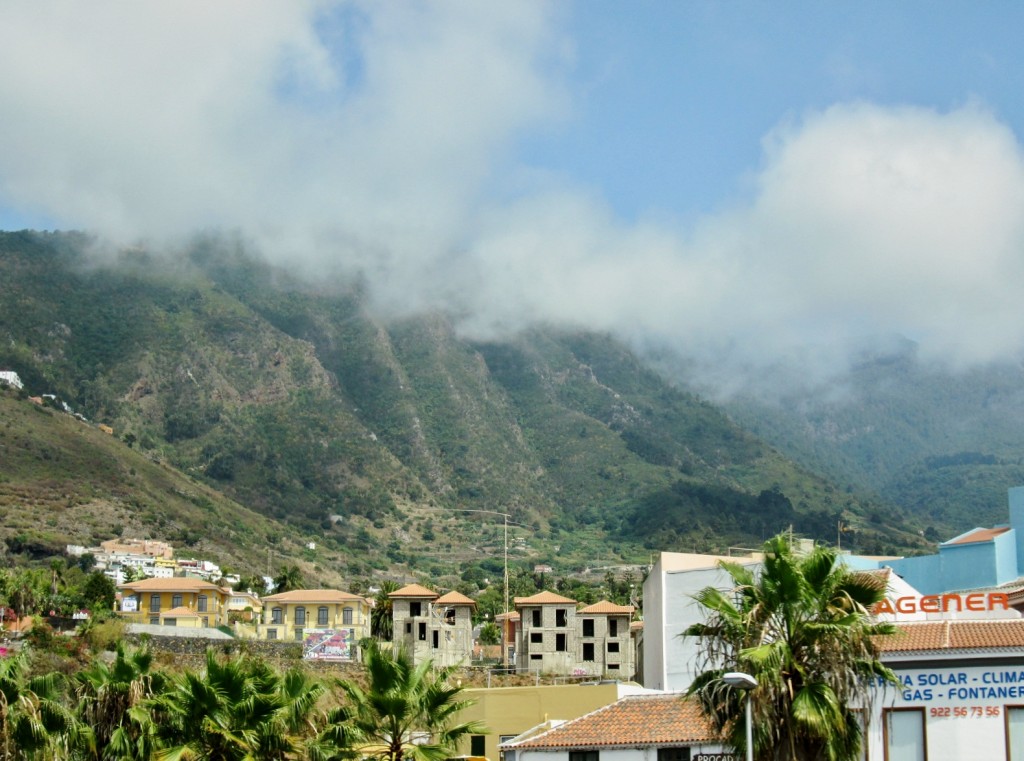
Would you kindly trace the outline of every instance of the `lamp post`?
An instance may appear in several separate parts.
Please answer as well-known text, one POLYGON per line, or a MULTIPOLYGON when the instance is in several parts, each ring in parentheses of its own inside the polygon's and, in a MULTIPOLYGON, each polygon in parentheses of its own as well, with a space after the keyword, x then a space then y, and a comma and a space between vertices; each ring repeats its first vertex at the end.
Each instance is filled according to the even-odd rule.
POLYGON ((726 672, 722 678, 726 684, 746 692, 745 719, 746 743, 746 761, 753 761, 753 743, 752 720, 751 691, 758 686, 757 680, 749 674, 742 672, 726 672))

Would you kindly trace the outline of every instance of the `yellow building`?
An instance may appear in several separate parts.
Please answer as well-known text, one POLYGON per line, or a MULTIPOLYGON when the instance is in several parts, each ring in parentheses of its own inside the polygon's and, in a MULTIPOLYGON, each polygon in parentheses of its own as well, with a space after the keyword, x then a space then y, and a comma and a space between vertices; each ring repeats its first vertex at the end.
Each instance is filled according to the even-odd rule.
POLYGON ((227 624, 227 604, 231 591, 200 579, 176 577, 172 578, 149 578, 120 585, 121 599, 119 611, 123 617, 134 623, 200 627, 215 627, 227 624))
MULTIPOLYGON (((345 645, 341 647, 337 642, 325 642, 324 647, 332 650, 334 657, 350 657, 341 652, 370 634, 370 603, 364 598, 344 591, 327 589, 299 589, 262 597, 263 617, 259 632, 260 639, 308 642, 310 635, 324 635, 328 632, 344 632, 345 645)), ((339 635, 330 635, 336 639, 339 635)))
POLYGON ((574 719, 615 702, 623 696, 650 692, 635 684, 619 682, 600 682, 602 683, 491 688, 467 688, 459 696, 474 702, 460 713, 457 718, 458 722, 479 721, 489 730, 488 734, 474 735, 463 740, 456 755, 486 756, 491 761, 499 761, 498 745, 546 721, 574 719))

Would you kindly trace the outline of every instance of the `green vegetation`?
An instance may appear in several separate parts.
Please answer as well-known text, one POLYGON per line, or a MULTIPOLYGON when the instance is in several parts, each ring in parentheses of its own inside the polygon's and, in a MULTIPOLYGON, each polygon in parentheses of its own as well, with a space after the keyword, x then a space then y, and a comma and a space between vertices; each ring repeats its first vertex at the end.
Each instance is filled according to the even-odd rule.
POLYGON ((790 462, 706 402, 670 385, 609 336, 540 329, 500 342, 466 342, 444 314, 386 323, 370 314, 359 284, 321 283, 314 289, 248 257, 236 244, 202 240, 172 263, 140 248, 106 254, 99 265, 89 255, 94 242, 77 234, 0 233, 0 366, 19 372, 32 396, 50 392, 92 422, 112 427, 114 436, 14 392, 0 393, 0 428, 5 434, 0 480, 1 534, 13 554, 41 559, 58 553, 66 543, 88 544, 123 533, 164 539, 246 574, 295 563, 309 582, 337 584, 370 578, 375 569, 419 578, 439 586, 458 587, 463 573, 504 555, 502 526, 479 509, 510 514, 510 566, 527 572, 535 563, 550 563, 565 577, 594 566, 646 563, 651 549, 719 551, 789 528, 830 540, 840 520, 858 529, 843 545, 864 551, 928 546, 889 504, 844 491, 790 462))
POLYGON ((806 759, 849 761, 861 758, 862 734, 859 715, 851 706, 866 706, 871 686, 878 677, 898 685, 896 675, 879 661, 873 636, 894 633, 894 624, 874 623, 869 610, 886 596, 886 584, 880 577, 850 572, 839 563, 835 549, 818 547, 804 557, 797 557, 782 535, 764 544, 764 568, 758 576, 748 567, 732 563, 722 563, 734 585, 731 593, 709 586, 694 596, 706 614, 705 622, 691 625, 683 634, 698 637, 706 668, 689 688, 717 729, 726 733, 734 747, 746 751, 744 712, 746 692, 723 682, 725 672, 740 672, 754 676, 758 685, 750 691, 754 721, 754 757, 766 761, 795 761, 806 759))
POLYGON ((49 653, 36 643, 0 661, 0 761, 47 759, 54 761, 148 761, 152 759, 208 759, 212 761, 242 761, 246 759, 327 761, 368 755, 367 746, 387 744, 373 755, 398 761, 405 757, 427 761, 440 761, 451 754, 461 736, 480 727, 454 722, 455 715, 469 704, 461 698, 461 687, 449 684, 450 671, 434 671, 429 661, 415 668, 401 655, 395 656, 369 647, 364 677, 337 683, 315 677, 298 667, 281 670, 248 655, 220 656, 209 650, 202 669, 165 670, 156 667, 148 648, 133 648, 118 644, 113 662, 97 657, 84 667, 73 667, 70 678, 44 659, 49 653))

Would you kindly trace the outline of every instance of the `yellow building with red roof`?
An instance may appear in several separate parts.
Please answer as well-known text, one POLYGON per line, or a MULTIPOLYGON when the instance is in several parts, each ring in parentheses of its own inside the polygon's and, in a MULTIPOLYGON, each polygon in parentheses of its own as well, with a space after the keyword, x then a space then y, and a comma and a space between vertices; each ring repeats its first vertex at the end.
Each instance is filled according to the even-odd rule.
POLYGON ((122 617, 133 623, 191 627, 216 627, 228 624, 227 603, 232 591, 201 579, 180 577, 168 578, 149 578, 119 585, 120 595, 119 612, 122 617))
POLYGON ((370 635, 370 603, 366 598, 348 592, 331 589, 297 589, 262 597, 262 621, 257 630, 260 639, 302 642, 312 648, 307 655, 311 657, 327 657, 324 647, 330 648, 327 654, 337 659, 347 659, 355 656, 354 646, 359 640, 370 635), (317 643, 332 636, 336 638, 328 645, 317 647, 317 643))

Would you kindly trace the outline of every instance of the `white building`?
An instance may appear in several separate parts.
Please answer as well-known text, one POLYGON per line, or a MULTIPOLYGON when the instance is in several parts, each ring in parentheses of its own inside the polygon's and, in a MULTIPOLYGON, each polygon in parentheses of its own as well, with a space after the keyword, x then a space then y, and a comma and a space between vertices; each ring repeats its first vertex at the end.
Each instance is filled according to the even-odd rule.
POLYGON ((0 372, 0 384, 5 384, 20 390, 23 390, 23 384, 17 372, 4 370, 0 372))
POLYGON ((684 699, 679 693, 628 696, 571 721, 550 720, 500 745, 505 761, 696 761, 703 758, 725 761, 734 757, 720 741, 694 701, 684 699))

